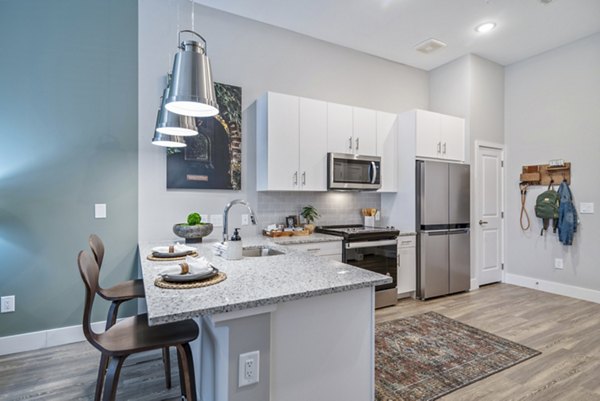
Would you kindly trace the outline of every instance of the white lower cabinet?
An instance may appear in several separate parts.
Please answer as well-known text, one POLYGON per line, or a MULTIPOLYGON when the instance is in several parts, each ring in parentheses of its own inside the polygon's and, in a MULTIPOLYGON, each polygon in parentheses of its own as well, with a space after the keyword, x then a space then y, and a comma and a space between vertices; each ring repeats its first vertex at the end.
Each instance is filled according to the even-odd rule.
POLYGON ((320 242, 300 244, 286 245, 286 247, 290 248, 295 250, 308 252, 312 254, 341 262, 342 260, 342 245, 341 241, 330 241, 328 242, 320 242))
POLYGON ((412 235, 410 236, 402 236, 398 237, 398 257, 397 261, 398 265, 397 270, 397 289, 399 297, 408 296, 412 296, 416 288, 416 236, 412 235))

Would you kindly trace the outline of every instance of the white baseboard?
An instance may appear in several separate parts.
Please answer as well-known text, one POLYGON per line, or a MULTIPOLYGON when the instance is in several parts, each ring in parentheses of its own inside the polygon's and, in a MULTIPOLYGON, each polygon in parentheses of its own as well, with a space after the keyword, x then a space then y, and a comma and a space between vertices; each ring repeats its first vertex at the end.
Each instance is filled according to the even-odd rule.
MULTIPOLYGON (((81 325, 75 325, 66 327, 26 333, 10 336, 0 337, 0 355, 4 355, 62 345, 86 340, 81 325)), ((92 323, 92 330, 97 333, 104 332, 106 321, 92 323)))
POLYGON ((476 278, 471 278, 470 283, 470 287, 469 291, 473 291, 474 290, 479 289, 478 279, 476 278))
POLYGON ((542 291, 574 298, 596 303, 600 303, 600 291, 565 284, 518 275, 514 274, 506 273, 504 282, 510 284, 535 289, 542 291))

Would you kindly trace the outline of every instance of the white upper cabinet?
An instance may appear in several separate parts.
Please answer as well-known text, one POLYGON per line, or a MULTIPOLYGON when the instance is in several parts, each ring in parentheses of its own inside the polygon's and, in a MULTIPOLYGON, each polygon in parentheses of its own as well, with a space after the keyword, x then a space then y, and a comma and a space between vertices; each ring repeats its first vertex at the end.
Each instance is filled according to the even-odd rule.
POLYGON ((447 159, 459 161, 465 161, 465 120, 461 118, 447 115, 441 115, 441 124, 440 124, 442 147, 442 156, 447 159))
POLYGON ((299 98, 299 105, 299 182, 302 190, 311 191, 327 191, 327 176, 326 172, 327 164, 327 103, 323 101, 304 98, 299 98))
POLYGON ((381 175, 382 188, 378 192, 397 192, 398 188, 398 177, 397 173, 398 167, 398 118, 397 114, 382 112, 377 111, 376 115, 377 123, 376 128, 377 136, 377 155, 382 158, 381 175))
POLYGON ((257 191, 297 191, 301 190, 320 191, 326 191, 327 115, 327 102, 302 98, 295 96, 269 92, 257 100, 257 191))
POLYGON ((460 161, 465 161, 465 128, 464 119, 423 110, 417 110, 410 113, 415 113, 416 127, 416 156, 418 157, 460 161))
POLYGON ((334 103, 327 103, 327 152, 354 154, 369 155, 375 155, 377 151, 376 141, 377 137, 376 128, 376 111, 368 109, 343 105, 334 103))
POLYGON ((353 135, 353 108, 350 106, 332 103, 327 103, 327 152, 342 153, 353 153, 354 148, 353 135))
POLYGON ((376 155, 377 151, 376 141, 377 139, 377 111, 363 108, 353 107, 353 148, 353 153, 358 154, 371 156, 376 155))

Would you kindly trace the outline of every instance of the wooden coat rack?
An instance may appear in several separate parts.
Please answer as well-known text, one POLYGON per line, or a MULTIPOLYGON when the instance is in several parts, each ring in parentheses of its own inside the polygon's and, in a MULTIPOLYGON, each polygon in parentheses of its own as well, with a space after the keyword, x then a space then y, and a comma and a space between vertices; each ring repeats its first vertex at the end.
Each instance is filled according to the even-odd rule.
POLYGON ((521 182, 531 185, 541 185, 548 186, 551 182, 558 184, 566 180, 569 185, 571 184, 571 162, 567 162, 560 166, 552 166, 547 164, 541 165, 533 165, 523 166, 520 178, 521 182))

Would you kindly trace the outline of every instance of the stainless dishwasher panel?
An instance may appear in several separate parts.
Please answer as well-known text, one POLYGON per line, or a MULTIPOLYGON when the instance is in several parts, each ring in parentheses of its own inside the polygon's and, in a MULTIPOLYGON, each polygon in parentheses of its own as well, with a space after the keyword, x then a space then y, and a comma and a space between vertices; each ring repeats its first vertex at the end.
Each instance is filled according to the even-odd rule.
POLYGON ((424 299, 444 295, 448 293, 448 277, 449 271, 448 260, 449 244, 447 230, 442 230, 438 231, 424 231, 419 235, 420 249, 420 263, 418 272, 419 290, 419 298, 424 299))
POLYGON ((470 234, 469 229, 463 229, 459 230, 452 230, 448 232, 449 246, 449 293, 453 293, 465 291, 470 288, 470 234))

